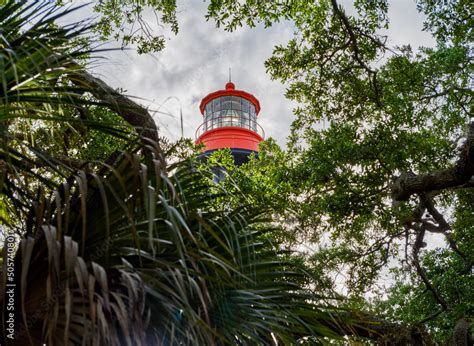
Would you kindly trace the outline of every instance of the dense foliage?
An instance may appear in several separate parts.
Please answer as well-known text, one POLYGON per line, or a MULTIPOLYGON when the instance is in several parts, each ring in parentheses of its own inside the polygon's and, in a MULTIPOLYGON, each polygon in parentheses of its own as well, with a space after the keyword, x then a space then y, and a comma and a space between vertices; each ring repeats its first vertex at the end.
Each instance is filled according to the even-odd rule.
MULTIPOLYGON (((285 45, 277 46, 265 65, 272 77, 288 84, 287 97, 298 102, 286 153, 272 143, 262 145, 258 161, 254 160, 229 176, 259 205, 272 205, 283 223, 290 223, 304 245, 317 250, 307 257, 314 270, 334 279, 337 272, 346 277, 344 284, 354 298, 361 299, 367 293, 376 294, 381 275, 393 270, 395 282, 385 302, 383 289, 376 309, 391 319, 413 323, 425 322, 439 342, 446 339, 459 319, 472 316, 474 302, 468 288, 474 286, 473 219, 474 208, 472 194, 474 126, 472 122, 472 35, 473 21, 468 1, 417 1, 417 9, 426 16, 424 28, 436 37, 437 47, 423 47, 415 51, 409 46, 390 47, 381 32, 389 26, 388 1, 354 1, 354 15, 349 15, 335 0, 278 2, 229 1, 211 1, 208 18, 230 31, 244 24, 253 26, 260 22, 268 26, 282 19, 293 21, 297 29, 297 36, 285 45)), ((290 242, 296 241, 292 232, 290 242)))

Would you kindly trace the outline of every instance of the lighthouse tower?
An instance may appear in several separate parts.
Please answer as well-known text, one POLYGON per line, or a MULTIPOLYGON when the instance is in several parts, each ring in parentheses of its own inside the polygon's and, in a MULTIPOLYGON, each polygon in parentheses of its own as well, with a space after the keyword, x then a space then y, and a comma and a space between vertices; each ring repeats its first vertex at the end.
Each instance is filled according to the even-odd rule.
POLYGON ((202 99, 200 106, 200 111, 204 120, 196 132, 196 144, 204 143, 205 147, 204 157, 206 157, 216 150, 228 147, 231 151, 235 162, 238 165, 247 162, 249 154, 258 152, 258 145, 264 138, 264 130, 257 122, 257 117, 260 111, 260 104, 257 98, 245 91, 236 89, 234 84, 230 80, 225 86, 225 90, 219 90, 211 93, 202 99))

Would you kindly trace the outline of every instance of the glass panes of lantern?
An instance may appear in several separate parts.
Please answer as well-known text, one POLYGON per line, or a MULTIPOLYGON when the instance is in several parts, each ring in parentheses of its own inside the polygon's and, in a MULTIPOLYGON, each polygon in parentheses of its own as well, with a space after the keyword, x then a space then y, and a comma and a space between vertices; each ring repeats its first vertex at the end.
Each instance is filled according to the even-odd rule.
POLYGON ((204 114, 205 120, 205 130, 215 129, 213 128, 232 126, 245 128, 253 131, 257 130, 255 105, 242 97, 232 96, 222 96, 224 97, 219 97, 211 101, 206 105, 204 114))

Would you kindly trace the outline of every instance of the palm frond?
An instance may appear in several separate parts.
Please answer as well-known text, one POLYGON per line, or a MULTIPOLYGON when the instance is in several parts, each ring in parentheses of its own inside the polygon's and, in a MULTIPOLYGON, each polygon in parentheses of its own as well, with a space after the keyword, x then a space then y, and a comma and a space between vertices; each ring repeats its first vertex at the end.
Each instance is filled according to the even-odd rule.
MULTIPOLYGON (((170 179, 163 173, 157 160, 148 161, 138 147, 136 152, 125 152, 102 176, 79 171, 70 182, 54 193, 49 202, 31 211, 29 228, 31 234, 42 235, 37 239, 27 238, 22 241, 21 260, 16 267, 28 273, 37 265, 36 275, 21 275, 31 281, 19 282, 26 305, 34 310, 37 305, 30 301, 51 300, 49 291, 61 287, 69 287, 59 301, 65 308, 50 308, 41 321, 49 328, 42 339, 57 342, 67 334, 63 343, 72 342, 82 335, 87 335, 87 340, 105 340, 101 330, 116 330, 114 339, 127 344, 142 344, 144 337, 165 344, 216 344, 270 342, 272 337, 287 343, 308 335, 316 337, 335 336, 334 332, 320 321, 331 319, 329 306, 303 286, 312 279, 301 268, 282 259, 275 247, 264 235, 273 229, 261 226, 267 212, 243 206, 237 211, 216 211, 209 207, 213 197, 205 180, 190 167, 183 164, 170 179), (71 321, 70 310, 80 305, 81 324, 71 329, 69 323, 61 324, 56 321, 71 321), (102 328, 91 329, 89 325, 98 323, 102 328), (77 305, 70 305, 71 293, 77 305), (43 261, 32 262, 35 257, 43 261)), ((24 312, 21 319, 26 329, 25 317, 32 313, 24 312)))
MULTIPOLYGON (((37 183, 30 187, 30 181, 40 182, 46 189, 57 189, 59 181, 69 176, 78 167, 71 164, 71 160, 64 160, 46 148, 32 144, 33 135, 41 130, 64 126, 81 126, 120 138, 130 138, 129 131, 120 122, 86 119, 77 116, 75 110, 81 107, 89 107, 104 104, 86 95, 94 90, 89 86, 76 85, 69 81, 69 75, 76 74, 83 68, 75 61, 90 55, 91 51, 87 45, 81 43, 80 37, 88 32, 91 23, 84 22, 74 23, 64 26, 57 26, 55 22, 77 8, 59 10, 53 2, 8 1, 0 9, 0 78, 1 82, 0 95, 0 134, 1 138, 0 155, 1 168, 9 178, 2 181, 2 189, 10 199, 4 205, 10 213, 25 213, 25 206, 35 200, 35 189, 39 187, 37 183)), ((2 220, 13 226, 11 220, 2 220)))

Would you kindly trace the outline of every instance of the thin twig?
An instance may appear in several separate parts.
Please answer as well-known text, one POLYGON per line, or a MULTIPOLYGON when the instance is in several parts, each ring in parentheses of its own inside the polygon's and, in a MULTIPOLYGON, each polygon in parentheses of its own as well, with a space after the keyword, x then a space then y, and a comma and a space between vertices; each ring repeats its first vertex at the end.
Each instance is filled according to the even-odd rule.
POLYGON ((425 270, 421 266, 419 259, 419 251, 422 246, 425 233, 425 228, 422 226, 417 229, 417 234, 414 246, 413 247, 413 262, 418 274, 424 283, 427 288, 431 291, 432 295, 437 302, 441 305, 444 310, 448 310, 448 305, 442 296, 438 292, 435 288, 431 283, 427 276, 425 270))

